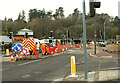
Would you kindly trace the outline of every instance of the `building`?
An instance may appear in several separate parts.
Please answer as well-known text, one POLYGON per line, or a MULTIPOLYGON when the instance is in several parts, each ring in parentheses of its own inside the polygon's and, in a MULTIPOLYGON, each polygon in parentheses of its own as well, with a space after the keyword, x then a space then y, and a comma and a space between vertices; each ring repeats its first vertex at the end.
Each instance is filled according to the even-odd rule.
POLYGON ((23 41, 24 37, 25 39, 25 33, 27 32, 28 33, 27 36, 33 38, 33 31, 25 28, 19 31, 18 32, 15 36, 14 34, 14 40, 15 42, 18 41, 16 42, 21 41, 19 42, 23 41))

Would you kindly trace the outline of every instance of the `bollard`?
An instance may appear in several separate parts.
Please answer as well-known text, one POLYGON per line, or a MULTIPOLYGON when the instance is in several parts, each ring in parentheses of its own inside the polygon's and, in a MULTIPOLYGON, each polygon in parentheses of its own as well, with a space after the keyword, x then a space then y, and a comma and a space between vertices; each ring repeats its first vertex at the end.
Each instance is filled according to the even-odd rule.
POLYGON ((71 56, 71 75, 68 77, 78 77, 78 75, 76 75, 76 67, 75 60, 75 56, 71 56))
POLYGON ((11 55, 9 53, 9 49, 6 49, 6 55, 11 55))
POLYGON ((16 62, 14 60, 13 53, 11 53, 11 58, 10 62, 16 62))

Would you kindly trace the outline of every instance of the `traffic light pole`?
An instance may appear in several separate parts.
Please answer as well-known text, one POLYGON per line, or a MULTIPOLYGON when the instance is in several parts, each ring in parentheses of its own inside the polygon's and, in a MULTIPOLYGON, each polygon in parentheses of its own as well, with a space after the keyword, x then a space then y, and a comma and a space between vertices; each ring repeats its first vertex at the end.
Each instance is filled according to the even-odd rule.
POLYGON ((87 55, 86 42, 86 28, 85 15, 85 0, 83 0, 83 30, 84 36, 83 34, 84 42, 84 66, 85 72, 84 70, 85 78, 86 80, 87 78, 87 55))
POLYGON ((67 31, 67 46, 68 44, 68 29, 67 31))
POLYGON ((94 45, 95 43, 94 48, 94 54, 96 54, 96 35, 97 37, 96 32, 96 7, 95 10, 95 37, 94 35, 95 38, 94 45))

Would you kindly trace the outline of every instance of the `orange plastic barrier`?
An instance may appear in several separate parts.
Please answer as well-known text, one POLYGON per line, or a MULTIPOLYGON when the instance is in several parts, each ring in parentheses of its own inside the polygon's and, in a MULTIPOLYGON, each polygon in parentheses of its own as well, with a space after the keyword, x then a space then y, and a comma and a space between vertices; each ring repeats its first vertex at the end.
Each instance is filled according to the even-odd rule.
POLYGON ((56 47, 49 47, 49 54, 55 53, 55 51, 56 47))

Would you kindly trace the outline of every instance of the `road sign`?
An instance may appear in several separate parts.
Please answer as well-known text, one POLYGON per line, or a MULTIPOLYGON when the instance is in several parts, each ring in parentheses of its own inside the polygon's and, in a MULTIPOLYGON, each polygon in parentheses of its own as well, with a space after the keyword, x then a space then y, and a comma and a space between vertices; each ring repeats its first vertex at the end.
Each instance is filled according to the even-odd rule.
POLYGON ((29 52, 29 47, 23 47, 23 54, 28 54, 29 52))
POLYGON ((22 45, 20 44, 16 44, 15 47, 15 51, 21 51, 22 49, 22 45))
POLYGON ((15 44, 17 45, 12 45, 11 49, 17 51, 21 51, 22 49, 22 45, 20 44, 15 44))
POLYGON ((12 45, 11 49, 14 50, 15 50, 15 45, 12 45))

